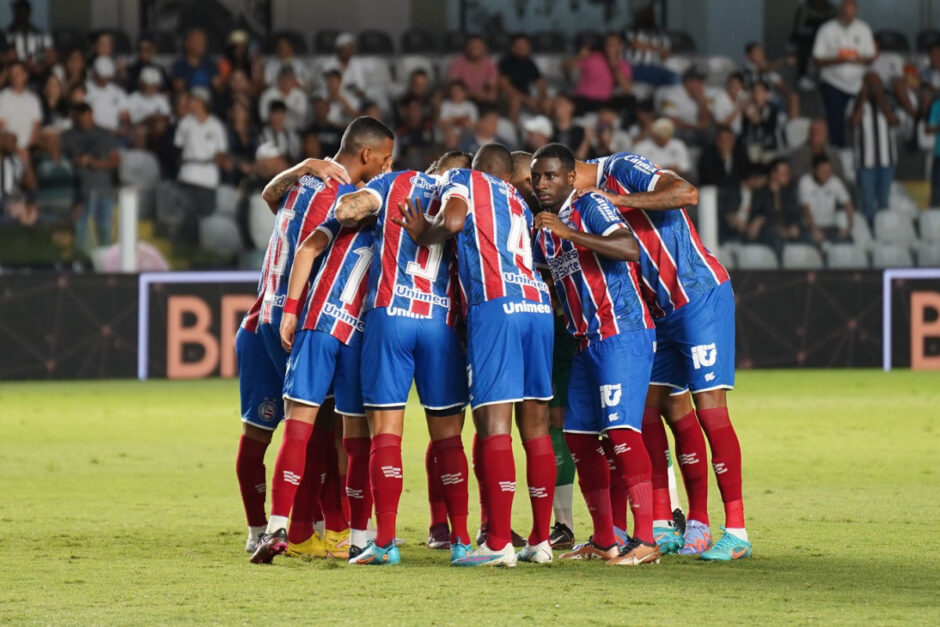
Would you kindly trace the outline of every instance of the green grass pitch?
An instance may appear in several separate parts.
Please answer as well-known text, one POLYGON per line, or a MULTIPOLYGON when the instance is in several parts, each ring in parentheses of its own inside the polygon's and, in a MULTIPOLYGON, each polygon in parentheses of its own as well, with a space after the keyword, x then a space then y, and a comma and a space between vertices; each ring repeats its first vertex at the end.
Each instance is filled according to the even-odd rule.
MULTIPOLYGON (((191 622, 276 624, 281 623, 559 624, 688 623, 940 623, 940 478, 936 467, 940 444, 940 377, 935 373, 852 371, 767 371, 741 373, 730 405, 744 453, 745 504, 755 557, 733 564, 710 564, 671 555, 654 567, 616 569, 600 563, 556 563, 546 567, 523 564, 512 570, 460 570, 448 567, 445 552, 424 549, 427 520, 423 462, 426 434, 421 413, 410 407, 405 438, 405 488, 398 533, 408 541, 399 568, 348 567, 345 563, 278 558, 272 566, 251 566, 244 551, 244 521, 234 475, 234 457, 239 430, 237 388, 235 381, 2 383, 0 395, 0 623, 90 624, 191 622)), ((524 532, 530 523, 520 455, 514 528, 524 532)), ((576 491, 576 536, 586 540, 590 521, 576 491)), ((720 502, 713 482, 710 494, 714 530, 721 523, 720 502)), ((471 522, 478 511, 471 484, 471 522)), ((271 447, 268 459, 269 476, 277 446, 271 447)))

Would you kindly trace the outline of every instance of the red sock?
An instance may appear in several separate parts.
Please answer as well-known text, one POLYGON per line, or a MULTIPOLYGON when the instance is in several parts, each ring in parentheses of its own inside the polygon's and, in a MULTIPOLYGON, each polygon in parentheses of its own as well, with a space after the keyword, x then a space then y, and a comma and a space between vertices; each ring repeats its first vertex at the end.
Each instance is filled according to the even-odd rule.
POLYGON ((265 507, 266 487, 266 471, 264 463, 264 455, 268 444, 248 437, 243 434, 240 439, 236 460, 236 474, 247 520, 247 524, 254 527, 266 525, 265 507))
POLYGON ((672 520, 672 513, 668 479, 668 467, 669 445, 659 408, 651 407, 644 407, 642 430, 642 437, 650 460, 651 470, 653 519, 658 520, 672 520))
POLYGON ((555 459, 550 436, 546 435, 523 441, 526 454, 526 465, 527 481, 531 506, 533 514, 533 523, 532 530, 528 538, 529 545, 534 545, 549 539, 556 475, 555 459))
POLYGON ((626 532, 627 528, 627 512, 628 508, 626 487, 623 481, 622 470, 618 466, 618 461, 609 438, 601 438, 601 440, 609 470, 609 495, 613 525, 626 532))
POLYGON ((644 542, 653 543, 652 523, 653 519, 651 472, 649 457, 641 434, 630 429, 615 429, 607 432, 619 461, 619 466, 622 470, 630 501, 634 521, 633 536, 644 542))
POLYGON ((314 532, 314 521, 318 520, 320 509, 320 499, 323 483, 323 477, 326 466, 328 453, 326 441, 322 430, 314 428, 311 436, 307 443, 303 476, 295 494, 291 509, 288 531, 288 540, 293 543, 300 543, 311 537, 314 532))
POLYGON ((711 447, 712 457, 712 464, 725 508, 725 527, 740 528, 745 527, 743 511, 742 490, 742 468, 740 444, 730 420, 727 407, 710 409, 698 410, 699 421, 711 447))
POLYGON ((487 546, 493 550, 502 550, 511 539, 511 513, 516 481, 511 437, 508 433, 485 437, 482 441, 482 464, 486 469, 484 478, 487 510, 487 546))
POLYGON ((450 522, 450 540, 452 544, 458 542, 465 544, 471 543, 467 528, 468 508, 468 466, 460 435, 448 438, 432 442, 434 448, 433 455, 437 461, 436 465, 440 473, 439 478, 450 522))
POLYGON ((481 518, 481 526, 485 526, 487 522, 487 509, 485 492, 486 484, 484 478, 484 471, 482 461, 482 445, 483 439, 474 433, 472 448, 472 465, 474 474, 478 484, 478 488, 481 518))
POLYGON ((403 480, 402 465, 401 437, 391 434, 379 434, 372 438, 369 467, 377 522, 376 546, 386 547, 394 540, 398 505, 401 497, 403 480))
POLYGON ((434 451, 433 442, 429 441, 426 451, 425 462, 428 491, 428 499, 430 510, 430 526, 442 524, 447 524, 448 517, 444 494, 444 490, 440 479, 441 472, 438 466, 438 461, 434 451))
POLYGON ((602 446, 595 434, 565 433, 566 442, 576 465, 579 484, 593 522, 593 541, 597 546, 605 548, 616 544, 616 537, 613 532, 613 524, 611 512, 609 472, 602 446))
POLYGON ((277 458, 272 481, 272 515, 289 516, 294 502, 294 498, 302 479, 307 455, 307 447, 313 431, 313 425, 295 420, 285 420, 284 425, 284 434, 277 458))
POLYGON ((339 479, 338 456, 334 441, 330 440, 326 453, 325 477, 320 496, 320 503, 324 517, 325 529, 336 532, 342 531, 348 528, 348 522, 343 512, 340 494, 342 484, 339 479))
POLYGON ((707 451, 704 435, 694 412, 690 411, 686 416, 670 424, 675 440, 677 464, 681 472, 689 503, 688 519, 708 524, 707 497, 708 492, 707 451))
POLYGON ((364 530, 371 516, 372 506, 372 496, 369 472, 369 462, 371 439, 367 437, 358 438, 344 438, 343 442, 348 458, 347 475, 345 492, 348 498, 350 511, 349 518, 351 529, 364 530))

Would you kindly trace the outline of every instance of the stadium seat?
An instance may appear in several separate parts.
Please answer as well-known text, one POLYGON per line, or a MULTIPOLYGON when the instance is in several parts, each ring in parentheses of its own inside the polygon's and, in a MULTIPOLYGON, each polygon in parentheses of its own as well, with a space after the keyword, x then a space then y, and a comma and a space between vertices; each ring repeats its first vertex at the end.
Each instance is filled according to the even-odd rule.
POLYGON ((249 209, 248 228, 250 238, 256 248, 264 250, 267 246, 271 237, 275 222, 275 217, 271 212, 267 204, 262 198, 260 194, 255 194, 249 198, 249 209))
POLYGON ((293 44, 296 56, 303 56, 308 54, 308 46, 304 37, 300 32, 291 30, 284 30, 272 34, 265 39, 262 45, 262 49, 265 54, 274 54, 277 40, 281 37, 286 37, 293 44))
POLYGON ((358 53, 364 55, 392 55, 395 53, 393 40, 386 32, 374 29, 360 31, 358 38, 358 53))
POLYGON ((173 235, 175 230, 182 222, 186 214, 195 210, 190 204, 190 198, 182 192, 174 180, 160 181, 156 188, 157 194, 156 213, 157 223, 166 227, 166 231, 173 235))
POLYGON ((875 237, 878 243, 911 248, 917 238, 914 231, 912 220, 903 212, 891 210, 883 210, 875 213, 875 237))
POLYGON ((784 128, 784 133, 787 144, 791 149, 801 146, 807 141, 811 120, 805 117, 796 117, 788 120, 784 128))
POLYGON ((549 54, 563 54, 567 52, 566 40, 564 34, 558 31, 539 31, 532 36, 533 49, 536 53, 549 54))
POLYGON ((242 246, 241 238, 238 227, 233 217, 222 215, 212 215, 199 220, 199 237, 200 247, 220 255, 235 255, 241 250, 242 246))
POLYGON ((544 78, 548 84, 556 88, 561 89, 566 83, 566 78, 562 69, 565 57, 562 53, 534 53, 533 60, 544 78))
POLYGON ((739 248, 736 255, 739 269, 746 270, 774 270, 779 268, 778 260, 774 252, 770 247, 759 244, 745 244, 739 248))
POLYGON ((862 217, 857 213, 852 226, 852 239, 855 245, 864 250, 870 250, 874 244, 874 240, 867 220, 862 217))
POLYGON ((738 67, 734 60, 727 56, 711 55, 703 58, 700 67, 705 71, 707 84, 715 86, 724 86, 728 76, 738 70, 738 67))
POLYGON ((803 270, 822 269, 824 264, 822 256, 819 250, 814 246, 810 244, 794 243, 789 243, 784 246, 782 253, 782 265, 783 269, 792 270, 803 270))
POLYGON ((690 56, 679 54, 673 54, 666 58, 663 63, 664 66, 671 71, 680 76, 693 65, 694 59, 690 56))
POLYGON ((697 49, 695 42, 691 35, 687 32, 675 30, 667 31, 670 40, 672 53, 677 54, 688 54, 695 53, 697 49))
POLYGON ((886 244, 879 244, 875 246, 872 255, 872 264, 874 268, 909 267, 914 265, 911 253, 909 249, 904 247, 886 244))
POLYGON ((940 242, 922 242, 916 249, 918 265, 922 267, 940 267, 940 242))
POLYGON ((215 211, 215 215, 225 215, 234 217, 237 213, 239 200, 238 190, 233 185, 222 184, 216 188, 215 211))
POLYGON ((122 150, 118 172, 118 179, 122 185, 127 185, 141 188, 152 189, 159 183, 161 174, 158 160, 152 152, 144 150, 122 150))
POLYGON ((867 253, 860 247, 852 244, 842 243, 828 245, 825 250, 827 265, 828 269, 863 269, 868 268, 869 263, 867 253))
POLYGON ((919 32, 916 39, 916 47, 918 52, 923 53, 927 52, 932 44, 940 41, 940 30, 929 28, 919 32))
POLYGON ((878 46, 879 52, 897 52, 906 53, 910 51, 910 44, 906 36, 902 32, 886 29, 874 32, 874 37, 878 46))
POLYGON ((319 31, 314 35, 313 44, 313 50, 315 53, 323 55, 328 54, 332 54, 334 50, 334 43, 339 33, 339 31, 335 29, 324 29, 319 31))
POLYGON ((432 60, 425 55, 419 54, 404 54, 396 57, 394 63, 394 75, 396 80, 404 87, 407 83, 412 72, 418 69, 422 69, 427 73, 432 84, 437 81, 436 70, 432 60))
POLYGON ((438 44, 436 39, 433 34, 422 29, 410 29, 401 34, 400 40, 400 49, 403 54, 427 54, 437 52, 438 48, 438 44))
POLYGON ((919 230, 920 238, 925 242, 940 243, 940 209, 928 209, 920 213, 919 218, 919 230))
POLYGON ((721 245, 716 249, 715 253, 719 261, 726 269, 731 270, 736 269, 735 251, 737 247, 735 244, 730 243, 721 245))

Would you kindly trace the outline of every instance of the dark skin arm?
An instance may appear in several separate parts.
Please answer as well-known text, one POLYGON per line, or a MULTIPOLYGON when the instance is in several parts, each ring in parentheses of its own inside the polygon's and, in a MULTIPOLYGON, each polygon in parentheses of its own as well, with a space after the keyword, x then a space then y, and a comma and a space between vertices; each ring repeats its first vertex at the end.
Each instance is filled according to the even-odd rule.
POLYGON ((447 201, 434 221, 429 220, 423 210, 419 200, 415 203, 409 198, 406 204, 399 203, 400 218, 391 218, 393 222, 399 225, 406 230, 415 243, 422 246, 430 246, 440 243, 457 235, 464 227, 468 210, 467 203, 463 199, 451 196, 447 201))
POLYGON ((562 221, 557 215, 547 211, 544 211, 535 216, 535 229, 546 229, 562 239, 570 241, 577 245, 588 249, 608 259, 623 261, 639 261, 640 252, 638 243, 629 228, 623 228, 617 229, 607 235, 600 235, 582 232, 571 228, 562 221))
MULTIPOLYGON (((314 260, 326 249, 330 242, 330 238, 323 230, 316 229, 306 238, 297 251, 292 266, 289 279, 287 298, 296 300, 300 298, 308 281, 314 260)), ((298 320, 297 315, 284 312, 281 319, 280 332, 282 346, 287 352, 291 351, 294 340, 298 320)))
POLYGON ((614 194, 595 187, 578 190, 576 194, 578 198, 589 193, 596 193, 607 198, 614 206, 648 210, 669 210, 682 208, 689 205, 697 205, 699 198, 698 189, 693 185, 681 177, 670 172, 662 172, 652 192, 640 192, 623 195, 614 194))

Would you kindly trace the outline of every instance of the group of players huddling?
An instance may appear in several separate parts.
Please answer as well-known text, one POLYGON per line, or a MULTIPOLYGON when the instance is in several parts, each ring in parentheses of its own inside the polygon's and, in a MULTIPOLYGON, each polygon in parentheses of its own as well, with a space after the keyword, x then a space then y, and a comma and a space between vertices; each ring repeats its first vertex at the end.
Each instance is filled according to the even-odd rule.
POLYGON ((515 566, 517 562, 551 563, 554 549, 569 549, 560 559, 600 559, 616 565, 656 564, 663 553, 695 554, 706 560, 735 560, 752 554, 743 518, 740 447, 728 415, 726 396, 734 381, 734 299, 727 272, 702 243, 683 206, 697 203, 698 191, 682 178, 634 154, 624 153, 580 163, 564 145, 548 144, 531 155, 490 143, 472 155, 447 152, 425 171, 390 171, 394 134, 377 120, 361 116, 348 125, 334 159, 304 161, 273 178, 262 195, 277 217, 263 266, 258 299, 243 321, 236 340, 244 423, 236 469, 249 526, 248 550, 254 563, 268 563, 279 554, 348 558, 352 565, 391 565, 401 562, 395 527, 403 477, 401 443, 406 403, 413 381, 427 418, 430 441, 426 462, 432 505, 430 548, 449 549, 452 566, 515 566), (516 481, 511 435, 513 417, 523 441, 533 524, 527 539, 517 536, 510 524, 516 481), (472 460, 480 491, 481 525, 474 550, 468 530, 468 464, 461 437, 467 403, 475 426, 472 460), (708 517, 706 437, 725 510, 724 534, 713 544, 708 517), (574 468, 594 526, 589 541, 574 545, 571 504, 574 468), (273 476, 270 519, 265 519, 265 451, 281 418, 287 418, 273 476), (687 520, 677 508, 664 420, 674 433, 677 459, 689 501, 687 520), (627 502, 635 523, 627 535, 627 502))

